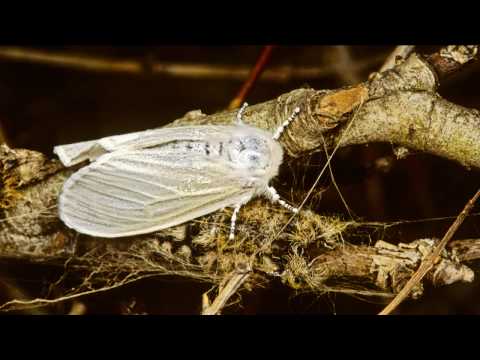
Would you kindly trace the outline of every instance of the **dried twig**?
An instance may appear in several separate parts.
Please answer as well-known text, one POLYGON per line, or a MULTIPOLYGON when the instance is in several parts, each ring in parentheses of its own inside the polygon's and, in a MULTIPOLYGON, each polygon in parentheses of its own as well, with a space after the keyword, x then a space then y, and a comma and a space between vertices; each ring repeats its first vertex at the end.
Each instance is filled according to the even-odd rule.
MULTIPOLYGON (((198 63, 144 62, 136 60, 118 60, 109 58, 86 55, 78 55, 49 51, 26 48, 6 47, 0 47, 0 59, 14 61, 26 62, 36 64, 41 64, 85 71, 100 72, 109 72, 140 75, 147 73, 155 75, 202 79, 224 79, 243 80, 248 79, 251 72, 251 67, 219 64, 215 65, 198 63)), ((337 70, 330 65, 309 67, 284 65, 269 68, 262 72, 260 79, 263 81, 286 82, 292 79, 307 79, 312 80, 334 75, 337 70)), ((357 61, 352 64, 352 71, 358 72, 377 65, 383 61, 384 55, 380 54, 371 58, 357 61)))
POLYGON ((208 298, 206 294, 204 295, 202 315, 214 315, 219 314, 221 310, 225 305, 230 298, 234 295, 243 283, 248 279, 251 274, 251 270, 248 266, 245 270, 237 267, 233 273, 224 287, 220 291, 218 295, 212 303, 208 305, 208 298))
POLYGON ((448 243, 470 212, 474 205, 480 194, 480 190, 478 190, 474 196, 469 200, 462 211, 454 222, 450 227, 440 242, 423 261, 418 269, 402 289, 396 296, 378 315, 388 315, 409 295, 412 290, 432 268, 437 262, 441 253, 445 248, 446 244, 448 243))
POLYGON ((92 289, 76 293, 70 294, 53 299, 36 298, 29 300, 23 300, 15 299, 2 304, 0 307, 0 311, 6 311, 28 309, 32 309, 44 307, 49 305, 61 303, 65 301, 77 299, 81 297, 102 292, 106 292, 123 286, 137 281, 141 278, 147 278, 155 275, 136 276, 128 276, 124 279, 112 285, 107 286, 100 288, 92 289))
POLYGON ((229 103, 228 109, 231 110, 238 108, 245 100, 248 94, 257 80, 264 70, 267 63, 270 58, 274 46, 269 45, 264 47, 255 65, 252 69, 248 78, 244 83, 238 93, 233 100, 229 103))
POLYGON ((139 62, 133 61, 115 60, 88 56, 76 55, 72 55, 35 49, 11 47, 0 47, 0 58, 10 60, 20 61, 34 63, 52 65, 83 70, 104 72, 102 71, 130 73, 144 73, 144 66, 139 62))

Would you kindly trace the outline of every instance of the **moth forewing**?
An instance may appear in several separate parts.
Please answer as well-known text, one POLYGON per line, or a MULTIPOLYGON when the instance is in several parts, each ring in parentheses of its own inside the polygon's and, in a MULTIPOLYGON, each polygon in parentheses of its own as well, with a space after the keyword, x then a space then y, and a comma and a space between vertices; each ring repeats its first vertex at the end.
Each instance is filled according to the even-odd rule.
POLYGON ((291 210, 295 209, 279 198, 274 189, 269 187, 269 181, 277 174, 282 161, 283 152, 280 145, 269 132, 243 124, 241 120, 235 125, 219 126, 205 125, 155 129, 110 137, 74 144, 57 146, 54 150, 65 166, 71 166, 89 158, 92 163, 76 172, 65 182, 59 198, 59 215, 66 225, 81 233, 102 237, 123 237, 153 232, 183 223, 226 207, 235 207, 230 236, 232 239, 236 218, 241 206, 257 195, 266 195, 272 200, 291 210))
POLYGON ((185 127, 151 129, 142 131, 106 137, 94 140, 64 145, 55 146, 53 152, 58 155, 62 163, 66 166, 73 166, 85 160, 95 161, 99 157, 104 154, 120 150, 129 149, 142 149, 171 142, 180 141, 206 141, 206 139, 212 139, 225 137, 226 133, 224 128, 233 126, 183 126, 185 127))

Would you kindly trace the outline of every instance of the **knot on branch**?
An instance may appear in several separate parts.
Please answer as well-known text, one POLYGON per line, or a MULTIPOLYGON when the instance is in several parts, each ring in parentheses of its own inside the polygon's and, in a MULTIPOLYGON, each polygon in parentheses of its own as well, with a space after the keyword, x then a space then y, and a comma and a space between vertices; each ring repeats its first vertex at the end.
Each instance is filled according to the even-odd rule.
POLYGON ((407 59, 398 61, 396 66, 389 70, 379 73, 375 73, 370 76, 370 80, 366 85, 369 90, 369 98, 376 98, 400 91, 428 91, 432 92, 436 90, 438 86, 438 79, 436 73, 428 61, 416 53, 412 53, 407 59))
POLYGON ((274 126, 280 125, 284 119, 292 113, 295 107, 300 107, 301 111, 295 121, 291 123, 284 133, 280 140, 284 148, 289 155, 293 157, 297 157, 306 153, 314 151, 321 147, 324 141, 324 135, 337 127, 348 119, 350 114, 361 104, 367 100, 368 96, 368 89, 363 85, 360 85, 332 91, 300 90, 296 90, 281 96, 276 100, 276 105, 273 113, 275 120, 274 126))

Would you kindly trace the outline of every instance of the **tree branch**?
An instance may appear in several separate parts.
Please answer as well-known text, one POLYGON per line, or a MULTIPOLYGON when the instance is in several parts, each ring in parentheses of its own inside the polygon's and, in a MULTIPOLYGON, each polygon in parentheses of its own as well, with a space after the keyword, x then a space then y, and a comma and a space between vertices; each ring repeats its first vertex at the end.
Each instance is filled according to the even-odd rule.
MULTIPOLYGON (((375 246, 355 245, 343 241, 361 225, 304 210, 289 223, 290 214, 261 199, 250 202, 242 211, 238 237, 233 245, 227 241, 230 210, 221 211, 157 233, 118 240, 100 240, 77 234, 60 223, 56 213, 56 201, 63 182, 75 169, 64 169, 59 162, 32 151, 15 149, 3 145, 0 149, 0 173, 3 184, 0 196, 3 218, 0 223, 0 263, 16 260, 63 265, 68 259, 68 270, 90 273, 78 288, 78 292, 91 293, 89 289, 101 286, 108 288, 130 281, 133 273, 136 278, 160 274, 175 274, 219 285, 241 263, 252 263, 250 276, 241 279, 245 286, 253 287, 277 277, 293 288, 304 291, 330 291, 389 296, 399 291, 419 265, 426 249, 434 246, 436 240, 422 239, 410 244, 391 245, 379 241, 375 246), (353 279, 360 279, 361 286, 354 286, 353 279), (288 223, 279 238, 277 233, 288 223)), ((372 76, 369 81, 355 86, 334 90, 297 89, 272 100, 246 108, 244 115, 245 122, 270 130, 276 129, 297 105, 302 109, 301 114, 288 128, 280 140, 289 156, 296 158, 327 148, 380 141, 392 143, 447 158, 469 167, 480 167, 480 112, 462 107, 442 99, 436 92, 439 78, 434 65, 414 53, 390 70, 372 76)), ((454 242, 427 276, 426 280, 438 285, 461 281, 473 281, 473 272, 463 263, 478 258, 479 239, 465 242, 454 242)), ((206 116, 196 109, 169 125, 231 123, 235 118, 233 110, 206 116)), ((423 284, 419 284, 412 296, 419 296, 423 284)))
POLYGON ((447 232, 437 246, 430 251, 432 252, 428 254, 418 269, 388 306, 381 311, 379 315, 388 315, 408 296, 414 287, 418 285, 425 276, 434 266, 440 259, 441 252, 444 250, 447 244, 461 225, 470 212, 479 196, 480 196, 480 190, 478 190, 472 198, 467 203, 462 211, 450 227, 447 232))

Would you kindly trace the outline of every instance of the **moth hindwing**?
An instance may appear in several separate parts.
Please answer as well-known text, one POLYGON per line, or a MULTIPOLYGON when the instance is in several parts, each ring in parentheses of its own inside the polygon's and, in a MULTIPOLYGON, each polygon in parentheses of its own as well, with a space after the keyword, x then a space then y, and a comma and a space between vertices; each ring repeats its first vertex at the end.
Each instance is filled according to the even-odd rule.
MULTIPOLYGON (((236 218, 241 206, 257 195, 264 195, 293 211, 297 210, 280 199, 274 188, 269 186, 270 180, 277 175, 283 156, 282 147, 269 132, 244 124, 241 118, 242 109, 235 125, 203 125, 156 129, 103 138, 96 140, 54 147, 54 151, 66 167, 88 159, 92 162, 75 173, 64 183, 59 199, 59 216, 67 226, 81 233, 106 238, 122 237, 153 232, 183 223, 226 207, 235 207, 229 238, 233 238, 236 218)), ((290 122, 292 117, 282 124, 282 129, 290 122)))

